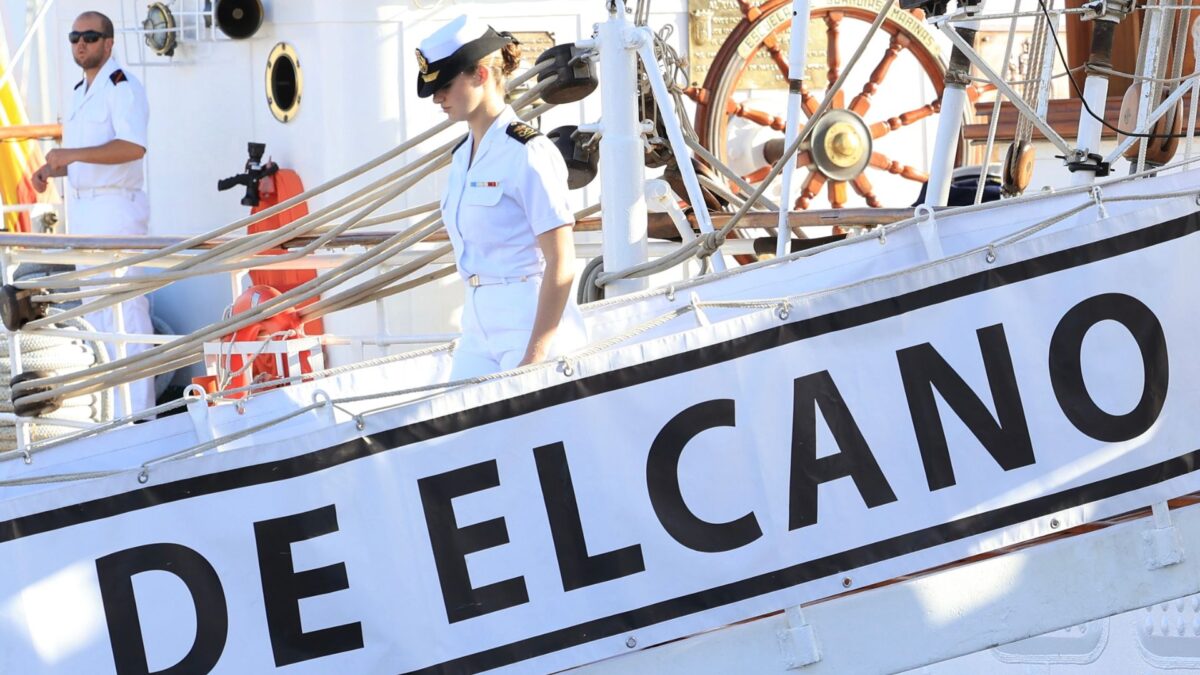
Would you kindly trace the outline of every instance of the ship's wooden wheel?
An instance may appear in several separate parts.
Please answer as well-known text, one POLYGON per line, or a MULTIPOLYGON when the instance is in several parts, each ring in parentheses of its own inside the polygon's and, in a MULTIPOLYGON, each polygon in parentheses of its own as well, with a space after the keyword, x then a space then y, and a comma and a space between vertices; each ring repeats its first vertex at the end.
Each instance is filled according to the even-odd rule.
MULTIPOLYGON (((849 201, 848 189, 853 189, 869 207, 906 206, 913 202, 921 186, 898 189, 898 180, 919 184, 929 180, 923 163, 924 144, 934 138, 931 129, 917 129, 919 121, 937 118, 946 70, 931 36, 922 24, 922 16, 893 9, 858 63, 875 65, 864 81, 851 75, 827 112, 818 120, 809 141, 797 155, 797 165, 808 170, 800 179, 794 208, 807 209, 824 190, 830 207, 843 208, 849 201), (912 101, 922 88, 932 96, 927 102, 891 115, 879 102, 897 97, 912 101), (867 170, 877 170, 893 203, 879 196, 867 170), (916 142, 894 142, 911 131, 916 142), (901 68, 893 67, 907 59, 916 60, 901 68), (906 154, 886 152, 885 144, 906 154)), ((767 0, 760 6, 738 0, 743 17, 717 53, 702 87, 689 87, 685 92, 697 105, 695 125, 701 143, 724 162, 732 164, 751 184, 760 182, 783 153, 787 92, 776 92, 772 100, 755 99, 746 78, 755 58, 764 50, 786 81, 789 73, 786 40, 791 28, 791 0, 767 0), (734 144, 754 144, 753 153, 734 144), (740 155, 741 162, 729 162, 734 154, 740 155)), ((810 10, 814 26, 823 24, 827 45, 824 69, 831 85, 877 13, 861 0, 816 0, 810 10)), ((805 81, 801 88, 803 112, 810 117, 820 104, 805 81)), ((985 88, 973 86, 968 91, 972 103, 985 88)))

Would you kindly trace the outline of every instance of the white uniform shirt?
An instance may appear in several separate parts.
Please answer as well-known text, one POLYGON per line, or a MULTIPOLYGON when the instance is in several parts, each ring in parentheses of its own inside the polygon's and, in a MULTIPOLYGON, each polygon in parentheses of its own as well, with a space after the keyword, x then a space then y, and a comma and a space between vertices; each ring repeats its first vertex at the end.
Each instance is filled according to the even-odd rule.
POLYGON ((574 223, 574 215, 567 202, 567 169, 560 153, 549 139, 539 135, 522 142, 508 133, 509 124, 520 121, 511 107, 506 107, 485 134, 472 161, 470 156, 473 139, 470 135, 453 154, 447 191, 441 203, 443 219, 455 251, 459 272, 465 278, 475 274, 484 277, 516 277, 543 272, 546 263, 535 237, 558 227, 574 223))
MULTIPOLYGON (((149 108, 144 89, 140 83, 120 67, 115 58, 110 58, 100 69, 90 86, 83 80, 75 87, 70 111, 63 125, 63 148, 96 147, 118 138, 147 148, 147 131, 149 108)), ((141 159, 123 164, 106 165, 75 162, 68 166, 68 180, 73 191, 118 188, 129 190, 142 190, 144 182, 143 163, 141 159)))

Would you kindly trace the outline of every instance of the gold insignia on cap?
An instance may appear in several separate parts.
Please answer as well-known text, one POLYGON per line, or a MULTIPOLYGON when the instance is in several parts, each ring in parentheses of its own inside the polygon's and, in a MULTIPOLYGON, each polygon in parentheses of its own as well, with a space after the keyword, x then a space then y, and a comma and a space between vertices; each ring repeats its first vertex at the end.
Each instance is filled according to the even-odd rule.
POLYGON ((418 63, 421 74, 425 74, 428 72, 429 64, 426 58, 419 48, 415 50, 418 63))

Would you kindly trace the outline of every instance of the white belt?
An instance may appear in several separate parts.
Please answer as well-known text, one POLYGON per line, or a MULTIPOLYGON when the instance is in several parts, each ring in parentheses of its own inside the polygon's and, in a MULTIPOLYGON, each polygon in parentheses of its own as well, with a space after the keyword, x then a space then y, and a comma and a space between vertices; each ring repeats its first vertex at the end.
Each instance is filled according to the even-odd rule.
POLYGON ((120 187, 102 187, 100 188, 78 190, 71 190, 71 194, 76 199, 88 199, 111 194, 128 195, 129 200, 133 200, 135 195, 141 191, 132 189, 120 187))
POLYGON ((491 285, 498 285, 514 283, 522 283, 534 278, 541 278, 542 272, 512 277, 497 277, 477 275, 471 275, 466 280, 467 285, 471 287, 477 287, 491 285))

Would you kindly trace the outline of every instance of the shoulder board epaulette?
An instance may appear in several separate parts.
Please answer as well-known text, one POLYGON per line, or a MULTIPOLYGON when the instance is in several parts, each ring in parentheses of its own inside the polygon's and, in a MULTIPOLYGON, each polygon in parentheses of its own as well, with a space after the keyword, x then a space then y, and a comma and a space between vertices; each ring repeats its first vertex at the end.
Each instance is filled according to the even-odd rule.
POLYGON ((507 128, 507 134, 523 144, 527 144, 532 138, 541 135, 537 130, 527 124, 518 121, 510 124, 507 128))
POLYGON ((73 89, 77 89, 84 84, 85 80, 86 79, 81 79, 74 87, 73 89))
POLYGON ((453 148, 451 152, 452 156, 456 152, 465 144, 469 137, 470 136, 464 136, 453 148))
POLYGON ((110 81, 115 85, 126 81, 127 79, 125 75, 121 69, 117 69, 110 76, 110 81))

